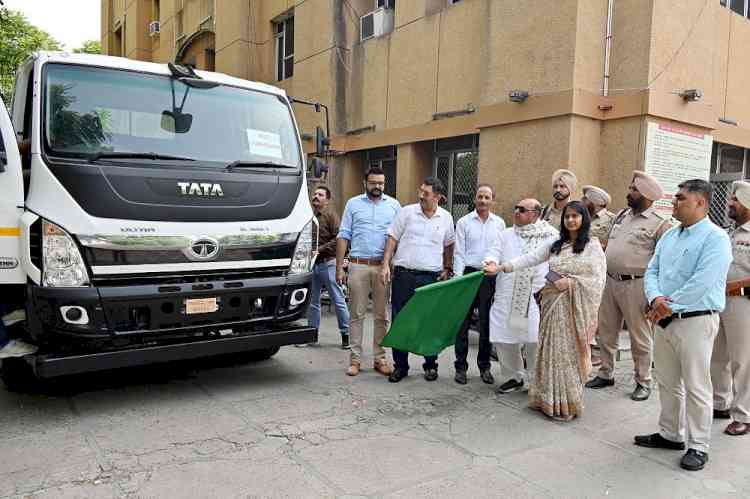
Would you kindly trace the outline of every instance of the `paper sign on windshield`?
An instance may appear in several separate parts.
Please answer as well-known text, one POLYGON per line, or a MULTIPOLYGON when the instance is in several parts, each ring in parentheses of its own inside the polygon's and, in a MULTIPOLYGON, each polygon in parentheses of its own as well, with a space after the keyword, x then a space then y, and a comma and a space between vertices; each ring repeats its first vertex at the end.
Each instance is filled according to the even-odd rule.
POLYGON ((280 136, 274 133, 251 129, 246 129, 248 141, 249 152, 254 155, 280 159, 283 157, 282 152, 280 136))

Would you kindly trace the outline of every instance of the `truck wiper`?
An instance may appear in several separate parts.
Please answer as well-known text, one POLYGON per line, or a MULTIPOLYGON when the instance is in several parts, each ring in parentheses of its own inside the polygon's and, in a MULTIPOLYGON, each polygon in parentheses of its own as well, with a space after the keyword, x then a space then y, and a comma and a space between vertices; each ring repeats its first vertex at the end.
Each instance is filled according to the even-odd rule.
POLYGON ((131 152, 101 152, 91 155, 87 160, 92 163, 102 159, 116 158, 137 159, 164 160, 196 161, 192 158, 159 154, 152 152, 143 153, 131 152))
POLYGON ((283 168, 287 169, 292 168, 297 168, 293 165, 271 162, 252 162, 239 160, 230 163, 225 166, 224 171, 231 171, 235 169, 240 169, 244 168, 251 169, 279 168, 283 168))

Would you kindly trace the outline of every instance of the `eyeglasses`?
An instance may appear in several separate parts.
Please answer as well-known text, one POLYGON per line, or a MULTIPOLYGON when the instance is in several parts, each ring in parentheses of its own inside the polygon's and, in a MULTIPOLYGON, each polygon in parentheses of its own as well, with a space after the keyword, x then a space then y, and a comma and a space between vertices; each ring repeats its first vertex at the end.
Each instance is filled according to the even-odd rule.
POLYGON ((535 208, 533 209, 529 209, 523 206, 516 206, 515 205, 514 210, 519 212, 519 213, 523 214, 527 212, 537 212, 540 210, 535 208))

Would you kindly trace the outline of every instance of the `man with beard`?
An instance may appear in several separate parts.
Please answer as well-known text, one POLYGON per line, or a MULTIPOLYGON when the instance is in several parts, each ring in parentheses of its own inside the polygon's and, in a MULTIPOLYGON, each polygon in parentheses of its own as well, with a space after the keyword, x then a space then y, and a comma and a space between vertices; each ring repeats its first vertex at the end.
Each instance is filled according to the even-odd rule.
POLYGON ((614 367, 618 346, 619 335, 624 317, 630 338, 636 386, 630 397, 636 401, 646 400, 650 396, 652 376, 651 376, 653 328, 643 315, 646 302, 643 281, 643 276, 659 239, 671 226, 668 215, 656 209, 653 203, 663 197, 663 191, 654 177, 640 171, 634 171, 633 176, 626 199, 629 207, 618 214, 611 229, 605 254, 607 258, 607 278, 599 312, 598 335, 601 363, 597 376, 585 384, 587 388, 598 389, 614 385, 614 367))
POLYGON ((554 199, 552 203, 545 206, 542 211, 541 215, 541 219, 548 222, 559 231, 560 229, 562 213, 564 208, 571 199, 571 195, 575 192, 577 184, 577 177, 571 170, 561 169, 554 172, 552 177, 553 197, 554 199))
MULTIPOLYGON (((490 211, 495 203, 495 193, 493 187, 487 184, 479 184, 474 200, 475 210, 461 218, 456 225, 456 240, 453 265, 455 275, 459 276, 482 270, 482 263, 488 251, 495 243, 499 235, 505 228, 504 220, 490 211)), ((484 278, 474 302, 471 306, 466 319, 456 338, 455 347, 455 382, 466 385, 468 365, 467 360, 469 346, 468 331, 474 308, 479 307, 479 349, 477 361, 482 381, 488 384, 494 384, 494 379, 490 371, 491 365, 490 356, 491 352, 489 315, 495 288, 495 276, 484 278)))
MULTIPOLYGON (((529 381, 534 374, 540 317, 539 307, 533 295, 544 287, 548 266, 546 262, 537 266, 509 273, 501 273, 497 275, 496 291, 490 314, 490 330, 491 340, 497 347, 503 382, 496 391, 501 394, 517 391, 524 387, 524 380, 529 381), (526 366, 525 367, 523 353, 525 353, 526 366)), ((525 199, 518 202, 514 210, 514 226, 503 231, 495 244, 487 253, 486 262, 500 263, 533 251, 540 247, 550 244, 559 238, 559 232, 545 220, 539 220, 542 205, 535 199, 525 199)))
POLYGON ((603 248, 606 248, 609 232, 615 217, 614 213, 610 212, 607 207, 611 202, 611 196, 603 189, 596 186, 588 185, 582 187, 583 196, 581 201, 586 207, 591 218, 591 224, 589 233, 590 237, 594 237, 598 238, 603 248))
MULTIPOLYGON (((381 271, 382 284, 387 285, 391 280, 391 258, 393 262, 392 309, 394 319, 414 294, 416 288, 450 278, 452 272, 455 231, 451 214, 437 204, 447 193, 440 179, 428 176, 422 183, 419 189, 419 203, 406 206, 397 215, 388 231, 388 240, 386 244, 381 271)), ((389 378, 390 382, 399 382, 409 374, 408 352, 393 348, 393 355, 395 367, 389 378)), ((425 380, 434 382, 438 377, 437 355, 425 356, 423 367, 425 380)))
POLYGON ((714 418, 734 420, 724 429, 726 434, 734 436, 745 435, 750 431, 750 183, 742 181, 733 182, 733 192, 728 205, 728 215, 735 223, 735 228, 730 235, 734 259, 729 271, 726 290, 727 300, 726 309, 720 316, 720 330, 715 341, 711 364, 711 377, 713 384, 714 418))
POLYGON ((378 167, 372 167, 366 172, 364 184, 366 192, 349 200, 346 205, 340 227, 336 249, 336 282, 342 285, 345 279, 344 259, 350 245, 348 282, 350 305, 350 365, 347 371, 347 375, 354 376, 360 373, 363 348, 363 325, 367 310, 370 295, 372 295, 374 320, 373 345, 374 369, 385 376, 391 375, 392 369, 386 358, 385 350, 380 346, 389 325, 388 315, 389 295, 388 287, 378 278, 389 227, 401 208, 399 202, 384 194, 385 180, 384 171, 378 167))
POLYGON ((335 279, 337 235, 339 231, 339 218, 329 207, 331 199, 331 192, 326 186, 320 186, 315 189, 311 203, 319 226, 319 242, 317 259, 313 268, 313 278, 311 292, 311 298, 308 317, 310 326, 317 329, 320 324, 321 307, 320 302, 321 289, 323 285, 328 291, 329 295, 335 306, 338 325, 341 336, 342 349, 349 349, 349 314, 345 298, 342 289, 335 279))

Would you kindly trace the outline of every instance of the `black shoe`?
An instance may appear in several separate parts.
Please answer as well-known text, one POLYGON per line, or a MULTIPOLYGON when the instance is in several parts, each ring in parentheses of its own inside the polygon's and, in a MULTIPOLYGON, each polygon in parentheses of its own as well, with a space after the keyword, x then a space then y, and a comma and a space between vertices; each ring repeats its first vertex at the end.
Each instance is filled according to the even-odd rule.
POLYGON ((722 410, 714 409, 713 412, 713 418, 716 419, 731 419, 730 409, 722 410))
POLYGON ((597 376, 596 377, 588 381, 585 385, 586 388, 597 389, 603 388, 605 387, 614 386, 615 382, 614 379, 608 379, 597 376))
POLYGON ((349 336, 347 335, 343 335, 341 341, 341 349, 346 350, 350 349, 349 336))
POLYGON ((491 369, 482 369, 484 370, 480 370, 480 376, 483 382, 487 384, 494 384, 495 380, 490 370, 491 369))
POLYGON ((396 383, 400 381, 408 375, 408 372, 400 369, 394 369, 392 373, 389 375, 388 380, 389 382, 396 383))
POLYGON ((514 379, 510 379, 498 387, 497 392, 503 394, 513 392, 521 389, 524 385, 523 380, 519 381, 514 379))
POLYGON ((703 469, 709 458, 708 454, 704 452, 693 449, 688 449, 686 453, 681 460, 680 465, 683 469, 693 471, 697 471, 703 469))
POLYGON ((466 385, 467 383, 467 375, 466 371, 456 371, 454 378, 455 382, 462 385, 466 385))
POLYGON ((437 380, 438 376, 438 372, 436 368, 426 368, 424 371, 424 376, 425 380, 429 381, 433 381, 437 380))
POLYGON ((634 401, 644 401, 648 399, 650 395, 651 391, 650 387, 646 387, 638 383, 630 398, 634 401))
POLYGON ((653 433, 655 434, 635 436, 634 441, 635 445, 652 448, 660 448, 672 450, 684 450, 685 446, 684 442, 675 442, 667 439, 661 436, 660 433, 653 433))

